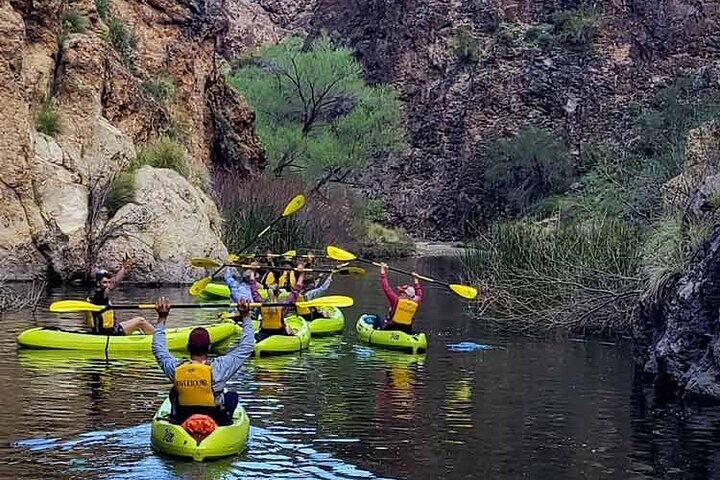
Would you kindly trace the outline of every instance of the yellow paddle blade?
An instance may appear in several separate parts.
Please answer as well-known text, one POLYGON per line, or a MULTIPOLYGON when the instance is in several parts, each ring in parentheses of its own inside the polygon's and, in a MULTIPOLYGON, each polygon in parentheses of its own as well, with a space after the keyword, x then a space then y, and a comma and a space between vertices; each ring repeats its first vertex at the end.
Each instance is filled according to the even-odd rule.
POLYGON ((284 217, 291 215, 303 207, 305 203, 305 197, 301 194, 296 196, 288 203, 283 212, 282 215, 284 217))
POLYGON ((332 259, 337 261, 341 261, 345 262, 355 260, 357 257, 351 253, 344 250, 338 247, 333 246, 328 244, 327 249, 327 255, 332 259))
POLYGON ((351 297, 345 296, 323 296, 325 297, 320 297, 304 302, 296 302, 296 305, 301 307, 312 308, 336 307, 341 308, 353 306, 354 301, 351 297))
POLYGON ((97 305, 85 301, 73 300, 60 300, 52 303, 49 308, 50 312, 60 313, 79 312, 83 311, 98 312, 104 310, 107 306, 97 305))
POLYGON ((228 257, 228 263, 235 263, 239 261, 240 259, 240 257, 238 255, 234 254, 229 254, 228 257))
POLYGON ((469 299, 474 299, 478 294, 478 290, 472 287, 460 284, 449 284, 450 289, 460 296, 469 299))
POLYGON ((190 259, 190 265, 195 267, 202 268, 217 268, 222 266, 222 263, 216 261, 212 259, 203 257, 194 257, 190 259))
POLYGON ((283 257, 293 257, 297 256, 297 251, 295 250, 289 250, 280 255, 283 257))
POLYGON ((200 295, 204 289, 212 280, 212 278, 208 276, 200 279, 196 281, 190 286, 188 290, 191 295, 195 296, 200 295))

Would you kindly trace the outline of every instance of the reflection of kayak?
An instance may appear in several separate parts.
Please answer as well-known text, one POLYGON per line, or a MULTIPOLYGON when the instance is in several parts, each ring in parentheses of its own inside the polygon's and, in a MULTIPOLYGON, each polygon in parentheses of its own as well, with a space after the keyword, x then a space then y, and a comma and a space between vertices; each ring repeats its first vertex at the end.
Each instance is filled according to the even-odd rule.
MULTIPOLYGON (((297 332, 293 335, 272 335, 255 344, 255 355, 260 356, 264 354, 275 354, 290 353, 302 350, 308 347, 310 339, 310 331, 307 322, 300 317, 294 316, 289 316, 285 318, 285 323, 291 327, 297 332)), ((259 322, 253 322, 256 326, 256 332, 259 327, 259 322)))
POLYGON ((402 351, 415 354, 419 353, 423 353, 427 351, 427 339, 425 333, 408 334, 404 332, 389 330, 376 330, 373 325, 374 315, 363 314, 358 320, 356 324, 356 329, 358 337, 361 341, 374 345, 390 349, 402 351))
MULTIPOLYGON (((230 298, 230 292, 229 288, 226 284, 222 283, 210 283, 203 289, 203 293, 211 295, 215 297, 224 298, 230 298)), ((263 288, 259 288, 258 292, 263 298, 267 298, 267 291, 263 288)), ((288 296, 288 292, 284 290, 281 290, 278 296, 278 300, 288 296)))
MULTIPOLYGON (((122 336, 113 336, 97 335, 89 333, 72 332, 54 328, 36 327, 23 332, 17 337, 18 344, 24 347, 43 349, 78 350, 111 352, 151 352, 152 335, 137 334, 122 336)), ((182 327, 166 329, 167 346, 171 350, 185 350, 190 332, 194 327, 182 327)), ((210 332, 211 343, 216 343, 230 336, 239 331, 239 327, 233 322, 221 322, 215 324, 203 326, 210 332)))
POLYGON ((341 309, 334 307, 328 308, 319 308, 321 312, 329 314, 329 318, 317 318, 309 322, 309 327, 310 331, 313 336, 320 335, 325 335, 343 332, 345 323, 345 319, 341 309))
POLYGON ((24 348, 17 351, 18 361, 23 367, 47 370, 76 370, 84 368, 96 368, 105 369, 109 364, 123 366, 131 363, 138 368, 143 368, 154 371, 157 364, 156 360, 149 350, 146 354, 137 352, 118 352, 105 354, 104 350, 69 350, 47 349, 28 349, 24 348))
POLYGON ((191 458, 196 461, 200 461, 234 455, 241 451, 246 447, 249 434, 249 420, 243 407, 238 404, 233 416, 233 424, 226 426, 219 426, 207 437, 199 443, 185 431, 180 425, 172 424, 168 420, 171 408, 170 401, 167 397, 153 418, 151 430, 151 442, 153 449, 166 454, 180 457, 191 458))

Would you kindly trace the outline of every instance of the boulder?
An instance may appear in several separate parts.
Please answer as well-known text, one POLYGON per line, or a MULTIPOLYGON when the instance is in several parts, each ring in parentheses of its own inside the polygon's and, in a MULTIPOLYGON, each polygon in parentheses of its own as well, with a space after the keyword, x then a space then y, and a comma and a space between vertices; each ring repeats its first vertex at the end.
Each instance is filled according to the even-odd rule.
POLYGON ((120 262, 126 253, 133 258, 134 265, 126 280, 141 283, 189 283, 204 275, 204 270, 191 267, 188 262, 191 257, 200 256, 223 259, 227 258, 228 252, 221 239, 221 218, 213 200, 175 171, 145 166, 137 171, 135 178, 135 202, 122 207, 109 222, 109 228, 117 227, 117 231, 112 233, 111 238, 100 251, 98 263, 112 268, 120 262))

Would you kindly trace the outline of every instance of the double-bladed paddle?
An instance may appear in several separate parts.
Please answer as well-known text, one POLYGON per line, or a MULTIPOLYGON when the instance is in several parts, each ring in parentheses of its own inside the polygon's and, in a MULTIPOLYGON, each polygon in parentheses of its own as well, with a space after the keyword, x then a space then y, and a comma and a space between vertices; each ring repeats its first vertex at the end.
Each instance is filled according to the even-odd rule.
MULTIPOLYGON (((475 299, 479 291, 473 287, 460 284, 452 284, 425 276, 418 274, 414 274, 420 279, 433 283, 441 284, 447 287, 455 293, 460 296, 467 299, 475 299)), ((380 263, 367 259, 359 257, 336 246, 329 245, 327 248, 327 254, 329 258, 338 261, 347 262, 355 260, 381 267, 380 263)), ((394 267, 387 266, 389 270, 408 275, 412 275, 414 273, 394 267)))

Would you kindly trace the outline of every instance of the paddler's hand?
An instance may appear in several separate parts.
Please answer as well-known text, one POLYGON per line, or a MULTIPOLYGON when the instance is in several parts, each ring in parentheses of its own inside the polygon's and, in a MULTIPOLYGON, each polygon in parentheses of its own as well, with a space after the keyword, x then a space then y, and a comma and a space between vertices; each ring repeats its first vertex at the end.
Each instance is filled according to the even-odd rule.
POLYGON ((419 278, 419 274, 418 274, 415 272, 411 272, 411 273, 413 277, 415 285, 420 283, 419 278))
POLYGON ((247 318, 250 314, 250 306, 248 301, 246 300, 241 300, 238 305, 237 308, 239 315, 240 318, 243 319, 247 318))
POLYGON ((155 305, 155 309, 158 315, 158 322, 165 322, 169 314, 170 308, 170 303, 168 297, 162 297, 157 300, 155 305))
POLYGON ((387 273, 388 265, 384 262, 380 264, 380 270, 382 275, 386 275, 387 273))
POLYGON ((128 254, 126 253, 121 263, 121 265, 122 269, 127 270, 125 271, 129 270, 132 264, 132 257, 128 254))
POLYGON ((305 265, 303 262, 298 262, 296 270, 303 273, 305 265))

